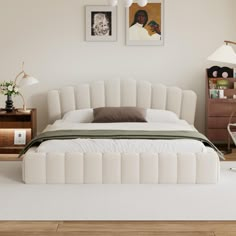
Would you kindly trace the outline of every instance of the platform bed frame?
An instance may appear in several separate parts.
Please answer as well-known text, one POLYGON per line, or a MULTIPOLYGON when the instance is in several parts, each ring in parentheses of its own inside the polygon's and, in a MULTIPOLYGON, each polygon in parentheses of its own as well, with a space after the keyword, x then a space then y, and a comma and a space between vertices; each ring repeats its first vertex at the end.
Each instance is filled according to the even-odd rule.
MULTIPOLYGON (((23 166, 23 181, 26 183, 44 183, 53 184, 57 183, 80 184, 184 184, 202 184, 217 183, 219 179, 219 158, 216 152, 209 148, 207 152, 201 153, 176 153, 172 152, 160 153, 78 153, 75 152, 71 153, 37 153, 35 147, 27 151, 22 162, 23 166)), ((137 81, 132 79, 126 80, 117 80, 98 81, 88 84, 80 84, 76 87, 65 87, 59 90, 53 90, 48 92, 48 111, 50 124, 61 117, 68 111, 79 109, 112 106, 118 107, 123 106, 134 106, 146 108, 169 110, 175 112, 179 118, 186 120, 189 124, 194 125, 196 102, 197 98, 195 93, 189 90, 185 90, 175 87, 167 87, 162 84, 152 84, 146 81, 137 81)))

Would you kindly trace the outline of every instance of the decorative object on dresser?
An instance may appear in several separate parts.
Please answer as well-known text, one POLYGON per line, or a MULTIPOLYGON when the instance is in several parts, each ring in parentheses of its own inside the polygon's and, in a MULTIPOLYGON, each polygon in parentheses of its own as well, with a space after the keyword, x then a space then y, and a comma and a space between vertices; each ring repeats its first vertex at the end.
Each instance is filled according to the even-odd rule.
POLYGON ((234 69, 227 67, 212 66, 212 67, 207 69, 207 74, 209 78, 213 78, 222 77, 222 78, 235 77, 233 76, 234 72, 234 69))
POLYGON ((0 153, 2 154, 6 154, 6 153, 10 154, 19 153, 30 140, 36 136, 37 129, 36 122, 36 109, 30 109, 30 113, 19 113, 17 108, 12 112, 7 112, 4 110, 0 110, 0 153))
MULTIPOLYGON (((28 86, 30 86, 39 82, 37 79, 25 73, 24 68, 24 61, 22 64, 22 71, 18 74, 17 75, 15 79, 14 84, 20 88, 28 86), (22 77, 19 76, 23 75, 22 76, 22 77)), ((27 113, 28 113, 31 111, 26 109, 26 105, 25 100, 22 94, 22 93, 19 92, 19 94, 21 97, 23 101, 23 109, 18 109, 18 112, 27 113)))

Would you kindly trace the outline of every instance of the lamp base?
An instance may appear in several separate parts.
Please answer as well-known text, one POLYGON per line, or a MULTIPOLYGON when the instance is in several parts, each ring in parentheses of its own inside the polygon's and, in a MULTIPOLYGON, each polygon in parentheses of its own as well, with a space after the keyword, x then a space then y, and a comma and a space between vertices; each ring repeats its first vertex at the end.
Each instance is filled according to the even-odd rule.
POLYGON ((17 109, 17 112, 20 113, 26 113, 26 114, 31 112, 31 109, 17 109))

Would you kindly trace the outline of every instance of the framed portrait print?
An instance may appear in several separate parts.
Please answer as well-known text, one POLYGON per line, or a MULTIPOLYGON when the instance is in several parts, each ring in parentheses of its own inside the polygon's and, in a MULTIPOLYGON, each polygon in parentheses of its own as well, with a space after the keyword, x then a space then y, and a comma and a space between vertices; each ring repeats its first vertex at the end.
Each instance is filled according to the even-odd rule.
POLYGON ((140 7, 137 3, 133 3, 130 7, 126 9, 126 45, 163 45, 164 41, 164 0, 149 0, 147 5, 144 7, 140 7))
POLYGON ((86 6, 86 24, 85 28, 86 34, 86 41, 116 41, 117 37, 117 9, 116 7, 104 6, 86 6))

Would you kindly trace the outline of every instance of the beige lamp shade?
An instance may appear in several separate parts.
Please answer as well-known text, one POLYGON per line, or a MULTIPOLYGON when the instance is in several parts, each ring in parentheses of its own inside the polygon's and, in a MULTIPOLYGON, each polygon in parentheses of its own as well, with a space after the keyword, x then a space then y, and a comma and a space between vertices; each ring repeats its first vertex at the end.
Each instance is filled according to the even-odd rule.
MULTIPOLYGON (((230 45, 226 44, 227 45, 223 45, 217 49, 214 53, 210 55, 207 59, 211 61, 223 62, 224 63, 236 64, 236 54, 233 49, 230 45)), ((229 41, 225 41, 226 43, 229 41)), ((231 43, 233 43, 232 41, 231 43)))
POLYGON ((39 81, 35 78, 26 74, 24 74, 24 75, 19 82, 18 86, 21 87, 30 86, 34 84, 39 83, 39 81))

